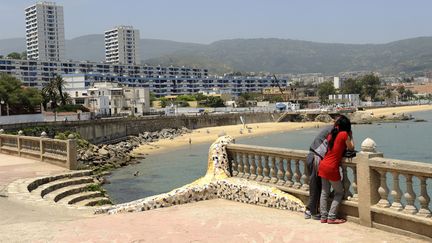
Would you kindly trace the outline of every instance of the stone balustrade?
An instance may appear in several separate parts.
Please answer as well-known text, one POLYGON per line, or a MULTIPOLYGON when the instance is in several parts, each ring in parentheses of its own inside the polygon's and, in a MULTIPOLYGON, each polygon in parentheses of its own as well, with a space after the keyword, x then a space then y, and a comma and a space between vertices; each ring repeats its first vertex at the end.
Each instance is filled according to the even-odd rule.
POLYGON ((20 132, 16 135, 2 134, 0 130, 0 153, 8 154, 36 159, 70 169, 76 169, 77 165, 77 156, 76 158, 77 151, 75 138, 71 137, 67 140, 51 139, 46 137, 44 134, 40 137, 23 136, 20 132))
MULTIPOLYGON (((366 139, 362 144, 362 150, 354 159, 345 159, 342 164, 341 171, 345 193, 340 212, 351 221, 367 226, 402 233, 408 232, 432 238, 432 222, 430 197, 432 193, 432 164, 383 158, 383 154, 375 151, 376 144, 370 139, 366 139)), ((305 203, 308 199, 309 181, 309 173, 306 164, 307 151, 236 144, 229 144, 226 149, 229 160, 230 172, 232 176, 254 181, 278 188, 299 198, 305 203)))

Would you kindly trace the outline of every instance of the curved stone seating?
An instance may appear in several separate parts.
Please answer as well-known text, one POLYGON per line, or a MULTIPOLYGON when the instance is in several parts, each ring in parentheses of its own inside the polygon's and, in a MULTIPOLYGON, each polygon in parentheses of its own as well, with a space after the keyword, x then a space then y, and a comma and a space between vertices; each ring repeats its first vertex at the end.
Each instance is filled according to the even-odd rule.
POLYGON ((18 180, 12 183, 8 187, 8 194, 20 200, 26 200, 43 204, 55 205, 59 205, 74 208, 78 208, 92 206, 100 206, 108 204, 111 204, 110 199, 105 196, 104 192, 91 190, 93 186, 99 184, 92 175, 92 171, 88 170, 83 171, 76 171, 49 176, 36 178, 18 180))

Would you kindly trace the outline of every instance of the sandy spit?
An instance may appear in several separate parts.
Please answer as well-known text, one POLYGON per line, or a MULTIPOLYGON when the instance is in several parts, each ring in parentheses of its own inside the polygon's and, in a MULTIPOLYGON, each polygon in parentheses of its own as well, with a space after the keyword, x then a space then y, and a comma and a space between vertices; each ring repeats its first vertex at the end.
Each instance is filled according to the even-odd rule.
MULTIPOLYGON (((171 140, 164 139, 147 145, 143 145, 135 149, 131 154, 137 154, 146 155, 163 152, 171 149, 189 145, 189 142, 196 144, 215 141, 217 137, 221 134, 229 135, 235 138, 257 136, 266 134, 282 132, 294 130, 325 126, 327 124, 319 122, 288 122, 279 123, 271 122, 266 123, 259 123, 247 124, 245 125, 251 129, 248 129, 242 125, 230 125, 224 126, 203 128, 194 130, 192 133, 177 137, 171 140)), ((372 113, 376 117, 391 115, 394 113, 408 113, 412 112, 432 110, 432 105, 419 105, 417 106, 391 107, 389 108, 380 108, 359 112, 372 113)))

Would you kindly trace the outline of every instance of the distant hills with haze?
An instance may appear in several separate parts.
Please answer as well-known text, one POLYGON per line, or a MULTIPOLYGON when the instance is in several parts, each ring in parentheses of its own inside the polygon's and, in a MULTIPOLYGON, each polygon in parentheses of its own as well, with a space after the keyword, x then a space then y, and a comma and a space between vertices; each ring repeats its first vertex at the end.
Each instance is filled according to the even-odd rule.
MULTIPOLYGON (((140 55, 143 63, 167 65, 180 65, 209 68, 213 72, 221 73, 233 71, 250 72, 257 72, 261 71, 277 73, 312 73, 317 72, 332 74, 344 71, 357 71, 364 70, 391 73, 407 72, 412 73, 421 73, 428 70, 432 70, 432 37, 420 37, 381 44, 356 44, 322 43, 298 40, 270 38, 252 39, 237 39, 216 41, 210 44, 200 44, 151 39, 141 39, 140 46, 140 55)), ((95 34, 82 36, 66 41, 66 55, 68 59, 79 60, 100 61, 104 60, 104 36, 95 34)), ((11 52, 21 52, 25 50, 25 38, 14 38, 0 40, 0 55, 6 55, 11 52)))

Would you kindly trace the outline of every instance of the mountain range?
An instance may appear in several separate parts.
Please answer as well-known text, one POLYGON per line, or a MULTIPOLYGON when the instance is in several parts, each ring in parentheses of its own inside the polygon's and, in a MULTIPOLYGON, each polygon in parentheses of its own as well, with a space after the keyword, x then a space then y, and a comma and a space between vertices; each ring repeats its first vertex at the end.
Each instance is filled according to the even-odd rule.
MULTIPOLYGON (((378 71, 386 73, 419 73, 432 70, 432 37, 420 37, 381 44, 353 44, 323 43, 297 40, 269 38, 253 39, 236 39, 216 41, 210 44, 201 44, 152 39, 140 39, 140 56, 143 62, 148 64, 179 65, 207 68, 214 73, 219 73, 235 71, 248 72, 299 73, 313 73, 318 72, 328 74, 332 74, 345 71, 378 71)), ((100 61, 104 60, 104 35, 86 35, 65 41, 67 59, 79 60, 100 61)), ((25 50, 25 38, 14 38, 0 40, 0 55, 6 55, 11 52, 21 52, 25 50)))

